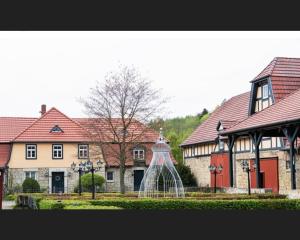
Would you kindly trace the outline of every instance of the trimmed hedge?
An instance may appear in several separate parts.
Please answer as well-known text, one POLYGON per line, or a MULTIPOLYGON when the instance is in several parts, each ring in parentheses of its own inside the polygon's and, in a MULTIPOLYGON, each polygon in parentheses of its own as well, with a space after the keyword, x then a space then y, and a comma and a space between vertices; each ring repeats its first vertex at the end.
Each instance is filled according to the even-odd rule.
POLYGON ((118 210, 123 209, 118 207, 112 206, 107 206, 91 205, 86 205, 76 206, 72 205, 68 205, 64 207, 64 210, 118 210))
POLYGON ((141 200, 97 200, 91 201, 91 205, 105 205, 121 207, 125 209, 197 209, 201 210, 222 209, 236 209, 243 210, 266 209, 300 209, 300 201, 298 200, 279 199, 267 200, 258 200, 254 199, 248 200, 188 200, 174 200, 168 199, 162 200, 146 199, 141 200))
POLYGON ((257 200, 259 199, 243 200, 197 200, 175 199, 102 199, 104 200, 81 201, 64 200, 60 201, 50 200, 41 200, 39 203, 39 209, 66 209, 73 208, 69 206, 75 206, 76 209, 83 209, 89 205, 96 206, 113 206, 118 208, 127 209, 157 209, 161 210, 166 209, 187 209, 210 210, 214 209, 223 210, 229 209, 244 210, 249 210, 286 209, 293 210, 300 209, 300 200, 290 199, 265 199, 257 200))

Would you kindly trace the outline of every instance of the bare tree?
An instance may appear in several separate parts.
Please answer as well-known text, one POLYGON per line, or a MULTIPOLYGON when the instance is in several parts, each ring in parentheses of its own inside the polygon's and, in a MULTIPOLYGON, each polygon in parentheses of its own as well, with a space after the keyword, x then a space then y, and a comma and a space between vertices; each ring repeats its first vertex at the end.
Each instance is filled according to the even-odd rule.
POLYGON ((89 136, 96 143, 101 146, 102 153, 109 155, 103 157, 114 157, 120 170, 120 189, 121 193, 125 193, 125 179, 126 163, 133 160, 130 154, 132 147, 143 141, 146 135, 150 130, 148 126, 149 121, 157 116, 162 110, 166 99, 161 97, 161 91, 153 88, 150 81, 142 77, 135 67, 121 66, 117 71, 109 73, 102 84, 98 82, 96 86, 92 88, 89 97, 83 101, 86 111, 90 117, 89 125, 91 135, 89 136))

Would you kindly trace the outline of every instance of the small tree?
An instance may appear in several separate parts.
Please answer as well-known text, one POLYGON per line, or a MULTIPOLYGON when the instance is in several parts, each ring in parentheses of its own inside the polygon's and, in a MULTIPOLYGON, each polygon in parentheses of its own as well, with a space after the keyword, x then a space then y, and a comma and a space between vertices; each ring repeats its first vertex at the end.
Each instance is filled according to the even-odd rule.
POLYGON ((40 192, 40 186, 38 182, 34 179, 30 178, 26 178, 23 182, 22 187, 24 193, 33 193, 40 192))
MULTIPOLYGON (((84 174, 81 178, 81 180, 83 191, 84 192, 92 192, 93 187, 92 182, 92 174, 90 173, 86 173, 88 174, 84 174)), ((98 189, 102 187, 105 181, 105 179, 101 176, 97 174, 94 174, 95 188, 98 189)))
POLYGON ((195 177, 193 173, 191 171, 190 167, 185 165, 181 163, 180 163, 176 165, 176 169, 181 179, 184 186, 187 187, 193 187, 197 186, 197 182, 195 177))
POLYGON ((126 164, 131 159, 129 158, 132 147, 141 143, 145 132, 149 130, 148 124, 152 118, 157 117, 157 113, 161 113, 163 105, 166 100, 161 98, 160 90, 156 90, 151 87, 151 82, 143 78, 137 70, 133 67, 121 66, 118 71, 109 73, 102 84, 98 83, 95 88, 92 88, 89 98, 83 101, 86 111, 91 118, 89 126, 92 131, 90 136, 93 141, 101 146, 102 150, 109 147, 109 155, 115 159, 120 171, 120 187, 121 193, 125 193, 125 179, 126 164))

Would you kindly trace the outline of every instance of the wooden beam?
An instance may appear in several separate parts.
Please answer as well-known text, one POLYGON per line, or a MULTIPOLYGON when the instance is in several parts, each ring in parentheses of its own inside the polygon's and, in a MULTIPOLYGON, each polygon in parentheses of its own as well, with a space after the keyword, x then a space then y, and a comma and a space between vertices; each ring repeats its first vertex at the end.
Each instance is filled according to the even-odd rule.
POLYGON ((261 181, 260 164, 260 153, 259 146, 261 142, 263 134, 262 132, 253 132, 249 134, 255 147, 255 155, 256 173, 256 187, 258 188, 262 188, 261 181))
POLYGON ((296 189, 296 178, 295 159, 295 155, 294 144, 296 139, 299 132, 299 126, 294 126, 296 127, 286 127, 282 129, 282 130, 284 134, 287 138, 289 142, 290 146, 290 160, 291 178, 291 189, 296 189))
POLYGON ((227 143, 228 147, 229 161, 229 173, 230 187, 233 187, 233 177, 234 179, 233 172, 233 149, 234 143, 236 139, 236 136, 234 135, 229 135, 228 138, 227 143))

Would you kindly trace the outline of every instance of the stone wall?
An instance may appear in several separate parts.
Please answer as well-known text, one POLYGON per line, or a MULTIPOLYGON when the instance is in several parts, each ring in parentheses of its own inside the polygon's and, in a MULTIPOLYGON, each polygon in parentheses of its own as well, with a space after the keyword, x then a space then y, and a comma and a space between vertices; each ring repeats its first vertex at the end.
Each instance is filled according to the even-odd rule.
MULTIPOLYGON (((9 168, 8 173, 8 177, 7 182, 9 188, 13 189, 17 187, 21 188, 22 184, 25 179, 25 171, 35 171, 37 180, 39 183, 42 191, 45 192, 51 193, 52 177, 52 172, 64 172, 64 184, 66 193, 73 193, 75 188, 78 184, 79 176, 78 172, 74 172, 71 168, 36 168, 32 169, 26 168, 9 168)), ((101 168, 100 171, 94 173, 103 176, 106 180, 106 171, 114 171, 114 181, 106 181, 105 185, 106 191, 111 192, 120 192, 120 179, 119 168, 101 168)), ((134 191, 134 170, 143 170, 146 172, 147 167, 131 167, 126 169, 125 176, 125 185, 126 191, 134 191)))
POLYGON ((203 156, 201 157, 187 158, 184 160, 186 165, 190 167, 192 172, 195 176, 199 187, 206 187, 210 185, 210 173, 208 167, 210 164, 210 156, 203 156))
MULTIPOLYGON (((279 192, 284 193, 291 190, 291 179, 290 169, 286 169, 286 161, 289 160, 289 151, 275 150, 270 150, 268 151, 260 151, 260 158, 278 158, 278 164, 279 186, 279 192)), ((210 163, 210 156, 201 156, 203 157, 185 158, 184 160, 186 165, 190 167, 197 180, 198 185, 199 187, 210 186, 210 174, 208 170, 208 167, 210 163)), ((243 189, 247 189, 247 174, 242 170, 241 165, 241 161, 244 160, 255 159, 255 153, 247 152, 245 153, 237 153, 233 154, 234 164, 234 187, 243 189)), ((300 190, 300 153, 296 157, 296 185, 300 190)))
MULTIPOLYGON (((120 190, 120 172, 119 168, 112 167, 106 169, 106 172, 111 171, 114 173, 114 180, 112 181, 106 181, 106 191, 109 192, 119 192, 120 190)), ((133 191, 134 191, 134 170, 144 170, 144 174, 145 173, 147 168, 145 167, 129 167, 131 168, 127 168, 125 172, 125 190, 130 192, 133 191)))

